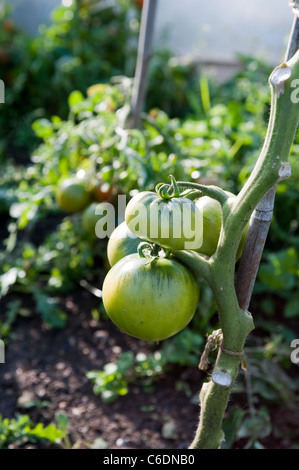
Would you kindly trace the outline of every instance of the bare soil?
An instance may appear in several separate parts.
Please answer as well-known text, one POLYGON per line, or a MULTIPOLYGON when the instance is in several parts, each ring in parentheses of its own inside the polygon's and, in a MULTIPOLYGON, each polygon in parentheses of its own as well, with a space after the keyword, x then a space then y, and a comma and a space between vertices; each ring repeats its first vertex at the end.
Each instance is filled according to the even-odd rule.
MULTIPOLYGON (((68 315, 66 327, 60 330, 55 330, 45 326, 38 315, 27 318, 19 317, 13 328, 13 332, 6 349, 6 363, 0 366, 0 414, 4 417, 13 418, 18 413, 28 414, 34 422, 50 423, 55 421, 55 414, 60 411, 69 417, 69 435, 71 444, 82 449, 87 449, 91 443, 100 438, 104 440, 108 449, 186 449, 193 438, 198 420, 199 407, 195 400, 206 375, 197 369, 175 367, 172 371, 161 376, 149 394, 140 383, 132 384, 128 394, 121 397, 113 404, 103 404, 100 398, 93 393, 93 384, 86 377, 86 372, 95 369, 102 369, 105 364, 118 359, 122 351, 145 352, 151 353, 160 346, 137 340, 122 333, 107 319, 94 320, 90 312, 100 301, 81 288, 76 291, 63 298, 64 309, 68 315), (165 427, 170 425, 173 430, 172 438, 165 438, 165 427), (178 381, 184 382, 189 392, 176 389, 178 381)), ((262 441, 267 449, 286 449, 299 442, 299 410, 288 410, 284 407, 277 406, 271 413, 273 422, 282 430, 283 438, 272 436, 262 441)), ((53 448, 53 445, 44 443, 32 444, 13 444, 11 448, 53 448)), ((233 446, 236 448, 243 448, 244 442, 240 441, 233 446)), ((236 405, 235 395, 229 406, 236 405)), ((246 401, 240 405, 246 409, 246 401)), ((7 301, 12 300, 9 295, 7 301)))

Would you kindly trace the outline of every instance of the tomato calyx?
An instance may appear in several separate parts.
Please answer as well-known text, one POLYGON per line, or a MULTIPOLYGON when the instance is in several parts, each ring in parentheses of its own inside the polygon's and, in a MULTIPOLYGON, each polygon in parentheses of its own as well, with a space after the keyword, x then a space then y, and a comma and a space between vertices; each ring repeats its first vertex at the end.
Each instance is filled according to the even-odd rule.
POLYGON ((173 198, 177 198, 181 196, 180 190, 176 182, 175 178, 171 175, 170 176, 171 180, 171 184, 169 185, 170 184, 161 183, 157 184, 155 189, 157 194, 161 199, 165 200, 169 200, 173 198))
POLYGON ((199 198, 203 193, 197 189, 186 189, 182 188, 182 191, 180 188, 174 177, 170 175, 171 180, 171 184, 160 183, 156 185, 155 191, 160 198, 166 201, 175 198, 183 197, 192 200, 199 198))
POLYGON ((138 255, 142 258, 146 258, 148 259, 150 263, 159 258, 168 258, 170 254, 171 251, 165 249, 154 243, 150 243, 145 241, 140 243, 137 248, 138 255))

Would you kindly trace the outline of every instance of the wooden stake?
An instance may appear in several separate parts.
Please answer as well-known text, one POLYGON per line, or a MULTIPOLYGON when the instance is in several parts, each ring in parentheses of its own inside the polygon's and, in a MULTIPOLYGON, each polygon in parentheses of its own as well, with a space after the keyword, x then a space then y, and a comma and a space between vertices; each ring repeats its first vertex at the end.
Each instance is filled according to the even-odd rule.
POLYGON ((145 0, 142 11, 140 35, 139 38, 137 63, 136 68, 133 88, 132 101, 132 105, 131 128, 140 128, 141 124, 141 114, 144 109, 148 76, 149 65, 152 53, 152 44, 156 12, 158 0, 145 0))

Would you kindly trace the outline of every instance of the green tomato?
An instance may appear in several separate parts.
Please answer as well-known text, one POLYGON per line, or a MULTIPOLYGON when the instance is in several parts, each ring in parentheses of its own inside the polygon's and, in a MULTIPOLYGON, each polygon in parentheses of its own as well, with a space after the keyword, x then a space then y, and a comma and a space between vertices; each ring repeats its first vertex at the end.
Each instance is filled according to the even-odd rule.
POLYGON ((159 258, 150 263, 147 258, 143 258, 136 254, 132 254, 122 259, 111 268, 104 281, 102 291, 103 302, 107 313, 116 326, 126 333, 134 337, 148 341, 161 341, 174 335, 186 327, 193 317, 199 300, 199 287, 196 277, 189 269, 173 258, 159 258))
POLYGON ((58 189, 56 195, 56 199, 58 204, 62 210, 72 213, 77 212, 82 210, 86 207, 90 200, 90 194, 86 186, 82 181, 75 179, 70 178, 64 181, 58 189))
POLYGON ((82 225, 85 230, 91 237, 95 238, 97 237, 101 239, 105 238, 110 235, 115 225, 114 209, 112 212, 111 210, 112 206, 106 202, 98 203, 94 202, 89 205, 82 213, 82 225))
POLYGON ((115 264, 121 259, 129 255, 137 252, 137 248, 142 240, 132 233, 127 226, 126 222, 122 222, 120 225, 115 228, 110 237, 107 246, 107 252, 108 260, 111 267, 115 264))
MULTIPOLYGON (((196 251, 207 256, 212 256, 216 251, 220 235, 222 223, 222 212, 220 203, 216 200, 207 196, 203 196, 197 200, 196 205, 198 209, 202 212, 203 220, 203 242, 200 248, 193 251, 196 251)), ((236 260, 237 260, 241 257, 245 241, 247 230, 247 226, 243 233, 237 252, 236 260)), ((227 193, 233 197, 236 197, 231 193, 227 193)))
POLYGON ((201 215, 194 202, 184 197, 175 197, 167 200, 163 199, 153 192, 147 191, 139 193, 130 200, 126 208, 125 215, 125 220, 130 230, 136 235, 142 239, 155 243, 165 248, 174 250, 193 249, 200 245, 201 235, 201 215))
POLYGON ((95 212, 98 205, 98 203, 92 203, 85 209, 82 215, 82 225, 86 232, 93 237, 96 238, 95 228, 97 223, 99 219, 99 215, 95 215, 97 214, 95 212))

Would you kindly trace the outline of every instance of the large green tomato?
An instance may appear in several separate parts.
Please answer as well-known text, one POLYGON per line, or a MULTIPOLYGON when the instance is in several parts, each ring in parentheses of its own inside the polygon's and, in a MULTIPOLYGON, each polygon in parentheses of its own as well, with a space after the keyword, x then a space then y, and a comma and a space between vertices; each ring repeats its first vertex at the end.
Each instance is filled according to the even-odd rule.
MULTIPOLYGON (((198 209, 202 212, 203 220, 203 242, 200 248, 193 251, 196 251, 207 256, 212 256, 216 251, 220 235, 222 223, 222 212, 220 203, 216 200, 207 196, 203 196, 197 200, 196 205, 198 209)), ((238 248, 237 253, 236 259, 240 258, 242 253, 245 241, 247 230, 247 226, 244 231, 238 248)), ((233 197, 236 197, 231 193, 227 193, 233 197)))
POLYGON ((194 249, 200 246, 202 233, 201 215, 194 202, 184 197, 174 197, 167 200, 163 199, 153 192, 148 191, 144 191, 139 193, 130 200, 126 208, 125 215, 125 220, 130 230, 140 238, 157 244, 165 248, 175 250, 194 249))
POLYGON ((111 268, 104 281, 102 291, 103 302, 107 313, 116 326, 126 333, 137 338, 149 341, 161 341, 174 335, 187 326, 195 313, 199 298, 199 286, 196 278, 190 270, 175 259, 159 258, 151 262, 147 258, 143 258, 136 254, 132 254, 122 259, 111 268))
POLYGON ((82 210, 86 207, 90 200, 90 194, 87 187, 82 181, 75 179, 70 178, 64 181, 58 189, 56 195, 57 202, 61 209, 68 212, 72 213, 77 212, 82 210))
POLYGON ((111 267, 115 264, 121 259, 129 255, 137 252, 137 248, 142 240, 132 233, 127 226, 126 222, 122 222, 121 224, 117 226, 110 236, 107 246, 107 252, 108 260, 111 267))

